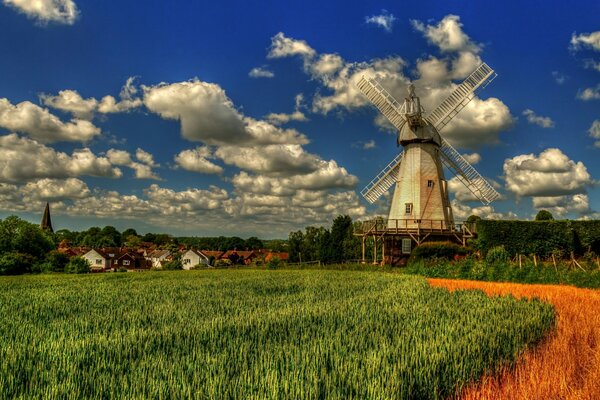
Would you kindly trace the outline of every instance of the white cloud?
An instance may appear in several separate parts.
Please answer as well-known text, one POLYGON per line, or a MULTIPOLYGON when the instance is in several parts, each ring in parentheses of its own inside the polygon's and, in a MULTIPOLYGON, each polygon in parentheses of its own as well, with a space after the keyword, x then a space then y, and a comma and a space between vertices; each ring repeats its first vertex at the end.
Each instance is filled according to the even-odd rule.
POLYGON ((281 32, 280 32, 271 38, 271 46, 267 58, 279 58, 297 55, 304 57, 312 57, 317 53, 305 41, 288 38, 281 32))
POLYGON ((572 50, 578 50, 583 47, 587 47, 592 49, 596 51, 600 51, 600 31, 597 31, 589 33, 583 33, 578 35, 573 32, 570 43, 572 50))
POLYGON ((152 170, 152 167, 155 166, 152 155, 138 148, 136 152, 136 157, 140 161, 144 160, 152 162, 150 164, 146 163, 133 161, 129 152, 123 150, 111 149, 107 150, 106 156, 113 165, 124 166, 133 169, 135 173, 135 177, 138 179, 148 179, 161 180, 152 170), (142 158, 137 157, 138 155, 142 158))
POLYGON ((274 73, 263 66, 264 67, 258 67, 252 68, 248 75, 253 78, 272 78, 276 75, 274 73))
MULTIPOLYGON (((304 70, 323 85, 330 93, 317 92, 313 99, 312 111, 326 114, 337 109, 351 111, 371 104, 358 89, 356 85, 362 75, 374 77, 397 99, 405 97, 409 80, 403 72, 406 63, 402 58, 395 56, 358 63, 346 62, 337 54, 318 54, 305 42, 286 37, 281 33, 272 41, 281 42, 301 43, 312 51, 278 51, 279 57, 300 55, 304 62, 304 70)), ((452 80, 465 78, 482 62, 478 54, 480 49, 460 30, 461 26, 453 16, 449 16, 436 27, 424 28, 427 33, 429 28, 448 31, 448 47, 456 50, 445 59, 430 57, 417 61, 417 71, 419 79, 414 82, 426 112, 430 112, 446 98, 457 86, 452 80)), ((498 136, 501 132, 511 128, 514 120, 507 106, 495 97, 484 100, 475 97, 444 129, 443 136, 454 145, 461 147, 477 147, 484 143, 494 144, 499 142, 498 136)), ((376 125, 385 130, 391 129, 382 116, 378 115, 375 120, 376 125)))
POLYGON ((201 146, 191 149, 182 151, 175 156, 175 161, 178 166, 186 170, 200 173, 211 174, 219 174, 223 172, 223 168, 208 160, 214 158, 214 157, 211 151, 208 147, 201 146))
POLYGON ((474 53, 481 51, 481 46, 473 42, 462 30, 463 25, 460 21, 460 17, 455 15, 447 15, 436 25, 428 25, 416 20, 411 20, 412 25, 417 31, 422 32, 429 42, 437 46, 441 51, 446 52, 468 51, 474 53))
POLYGON ((365 150, 369 150, 373 149, 377 147, 375 142, 374 140, 370 140, 368 141, 358 141, 351 144, 351 147, 360 149, 365 150))
POLYGON ((537 209, 545 209, 551 212, 555 216, 561 217, 570 212, 574 212, 583 215, 587 214, 591 212, 589 205, 589 197, 585 194, 574 194, 576 195, 545 197, 533 197, 533 206, 537 209))
POLYGON ((0 136, 0 181, 9 182, 19 182, 44 178, 62 178, 82 176, 89 176, 113 178, 117 178, 122 175, 121 171, 113 166, 107 157, 98 157, 92 153, 90 149, 86 148, 76 150, 70 155, 53 149, 28 138, 22 138, 15 134, 0 136))
POLYGON ((455 221, 458 222, 466 221, 470 215, 476 215, 483 219, 502 220, 517 219, 517 214, 511 211, 504 213, 495 211, 494 207, 488 205, 486 206, 471 207, 455 199, 451 201, 452 208, 455 221))
POLYGON ((304 98, 303 94, 298 94, 295 98, 295 107, 293 112, 289 114, 283 113, 272 113, 268 114, 265 118, 268 122, 274 125, 279 125, 287 123, 291 121, 304 122, 309 120, 301 110, 304 106, 303 102, 304 98))
POLYGON ((79 16, 79 12, 75 3, 73 0, 3 0, 4 4, 13 8, 24 14, 29 18, 34 19, 43 24, 50 22, 72 25, 79 16))
POLYGON ((578 99, 585 101, 593 100, 597 100, 600 99, 600 85, 598 85, 594 88, 587 88, 582 91, 578 91, 577 96, 578 99))
POLYGON ((560 149, 550 148, 545 150, 537 156, 533 154, 524 154, 505 160, 503 168, 507 189, 520 197, 551 197, 572 194, 585 193, 587 186, 592 185, 593 181, 584 164, 569 159, 560 149))
POLYGON ((236 109, 231 101, 220 86, 196 80, 170 84, 162 83, 155 86, 143 86, 144 94, 144 103, 148 109, 167 119, 180 120, 182 136, 191 141, 200 141, 210 145, 225 145, 229 144, 244 145, 283 143, 293 143, 304 144, 308 142, 305 136, 292 129, 283 130, 265 121, 258 121, 250 117, 246 117, 236 109))
POLYGON ((73 119, 67 123, 62 122, 59 118, 52 114, 46 109, 38 106, 28 101, 22 102, 16 105, 11 104, 6 98, 0 98, 0 127, 13 131, 24 133, 41 142, 72 141, 86 142, 97 136, 101 133, 100 129, 88 121, 80 119, 73 119))
POLYGON ((589 69, 593 69, 599 72, 600 72, 600 62, 596 61, 592 59, 585 59, 584 62, 584 68, 589 69))
POLYGON ((537 125, 543 128, 554 128, 554 121, 549 117, 545 117, 537 115, 534 111, 530 109, 525 109, 522 114, 526 117, 527 121, 531 124, 537 125))
POLYGON ((600 120, 594 120, 588 131, 591 138, 596 139, 594 146, 600 148, 600 120))
POLYGON ((91 120, 96 112, 104 114, 125 112, 139 107, 143 104, 141 99, 134 97, 138 91, 134 84, 135 77, 130 77, 122 88, 120 94, 121 101, 117 101, 114 97, 109 95, 105 96, 99 101, 94 98, 90 98, 84 99, 76 90, 65 90, 59 91, 58 95, 41 94, 40 98, 43 104, 52 108, 71 113, 77 118, 91 120))
POLYGON ((82 199, 90 196, 90 191, 86 183, 77 178, 55 179, 44 178, 34 182, 30 182, 21 187, 20 192, 26 199, 26 201, 59 201, 69 199, 82 199))
POLYGON ((463 158, 468 162, 473 165, 477 164, 480 162, 481 158, 480 154, 476 153, 466 154, 467 153, 463 154, 462 153, 463 158))
POLYGON ((373 24, 382 28, 387 32, 391 32, 393 24, 396 19, 394 15, 388 12, 387 10, 383 9, 379 15, 374 15, 369 17, 365 17, 365 23, 373 24))
POLYGON ((155 163, 153 155, 148 152, 147 152, 140 148, 136 148, 136 159, 142 163, 143 163, 151 167, 155 166, 159 166, 155 163))

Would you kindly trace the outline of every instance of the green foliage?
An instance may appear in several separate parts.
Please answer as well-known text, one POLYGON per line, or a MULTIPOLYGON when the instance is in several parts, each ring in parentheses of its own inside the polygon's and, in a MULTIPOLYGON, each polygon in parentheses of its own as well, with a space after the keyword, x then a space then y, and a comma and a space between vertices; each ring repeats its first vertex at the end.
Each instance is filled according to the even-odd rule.
POLYGON ((566 256, 572 251, 579 256, 588 250, 600 255, 600 220, 584 221, 504 221, 480 220, 477 225, 478 238, 477 247, 485 253, 494 247, 503 245, 511 257, 517 254, 535 254, 546 257, 551 255, 554 250, 561 250, 566 256))
POLYGON ((15 216, 10 216, 5 219, 0 221, 0 254, 9 252, 27 254, 38 260, 42 259, 48 251, 54 248, 54 243, 50 234, 43 231, 39 226, 23 220, 15 216))
POLYGON ((35 258, 28 254, 20 253, 12 251, 13 252, 7 252, 0 255, 0 275, 18 275, 30 272, 35 261, 35 258))
POLYGON ((423 278, 365 272, 335 271, 247 271, 209 270, 188 273, 166 272, 159 274, 99 274, 87 277, 47 275, 0 279, 0 398, 217 398, 362 399, 389 398, 438 399, 451 397, 456 390, 513 361, 526 347, 537 343, 554 323, 553 307, 539 301, 516 300, 512 297, 489 297, 479 291, 450 291, 430 287, 423 278))
POLYGON ((268 269, 276 269, 280 268, 282 264, 280 258, 275 256, 276 257, 273 257, 268 261, 266 265, 268 269))
POLYGON ((556 268, 551 264, 538 261, 537 267, 530 258, 523 258, 521 267, 516 263, 507 261, 506 252, 500 247, 489 251, 485 261, 477 259, 471 256, 456 262, 451 262, 445 259, 419 260, 412 260, 404 271, 406 273, 438 278, 460 279, 539 284, 565 284, 588 288, 600 288, 600 270, 592 259, 588 262, 582 260, 583 265, 588 267, 588 270, 575 269, 567 264, 559 263, 556 268))
POLYGON ((449 242, 426 242, 416 247, 410 256, 415 259, 431 258, 436 257, 436 258, 453 259, 456 255, 465 256, 469 250, 457 244, 449 242))
POLYGON ((486 258, 486 262, 488 265, 499 264, 503 263, 504 264, 508 262, 510 257, 503 245, 494 247, 487 252, 486 258))
POLYGON ((535 218, 535 221, 547 221, 554 220, 553 216, 550 211, 544 210, 540 210, 537 214, 535 218))
POLYGON ((40 268, 41 272, 64 272, 65 268, 69 261, 69 257, 65 254, 59 252, 54 250, 46 254, 44 261, 40 264, 40 268))
POLYGON ((66 273, 81 274, 88 273, 91 271, 90 267, 91 267, 90 263, 85 259, 81 257, 72 257, 66 265, 64 270, 66 273))
POLYGON ((163 264, 162 268, 165 270, 182 270, 183 266, 182 261, 180 256, 173 256, 173 259, 164 263, 163 264))

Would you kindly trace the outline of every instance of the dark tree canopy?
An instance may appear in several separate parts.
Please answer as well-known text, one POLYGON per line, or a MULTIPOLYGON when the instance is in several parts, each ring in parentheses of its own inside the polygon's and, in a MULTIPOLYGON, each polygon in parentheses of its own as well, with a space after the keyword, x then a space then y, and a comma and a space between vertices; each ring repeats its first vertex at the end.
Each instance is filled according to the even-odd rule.
POLYGON ((540 210, 537 214, 535 218, 536 221, 545 221, 554 220, 553 216, 549 211, 545 210, 540 210))

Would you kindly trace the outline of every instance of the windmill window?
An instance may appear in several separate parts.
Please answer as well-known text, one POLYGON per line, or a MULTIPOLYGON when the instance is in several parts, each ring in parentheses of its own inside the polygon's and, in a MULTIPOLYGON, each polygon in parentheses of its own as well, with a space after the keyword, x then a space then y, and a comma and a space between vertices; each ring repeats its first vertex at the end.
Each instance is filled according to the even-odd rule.
POLYGON ((434 187, 433 186, 433 180, 428 180, 427 183, 428 188, 434 187))
POLYGON ((413 205, 412 203, 405 203, 405 212, 406 214, 410 214, 412 213, 412 209, 413 205))
POLYGON ((403 239, 402 240, 402 253, 405 254, 410 254, 412 245, 411 239, 405 238, 403 239))

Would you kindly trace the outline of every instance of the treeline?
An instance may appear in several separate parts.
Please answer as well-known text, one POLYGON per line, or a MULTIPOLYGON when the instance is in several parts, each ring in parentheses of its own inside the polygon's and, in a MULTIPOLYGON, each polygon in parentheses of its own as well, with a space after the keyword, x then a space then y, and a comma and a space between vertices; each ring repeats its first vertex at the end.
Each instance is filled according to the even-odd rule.
POLYGON ((351 218, 347 215, 340 215, 334 219, 330 229, 323 227, 306 227, 304 231, 300 231, 291 232, 288 239, 289 255, 290 262, 295 262, 320 261, 323 263, 335 263, 352 260, 358 260, 361 256, 361 239, 353 235, 355 226, 360 224, 360 222, 353 222, 351 218))

